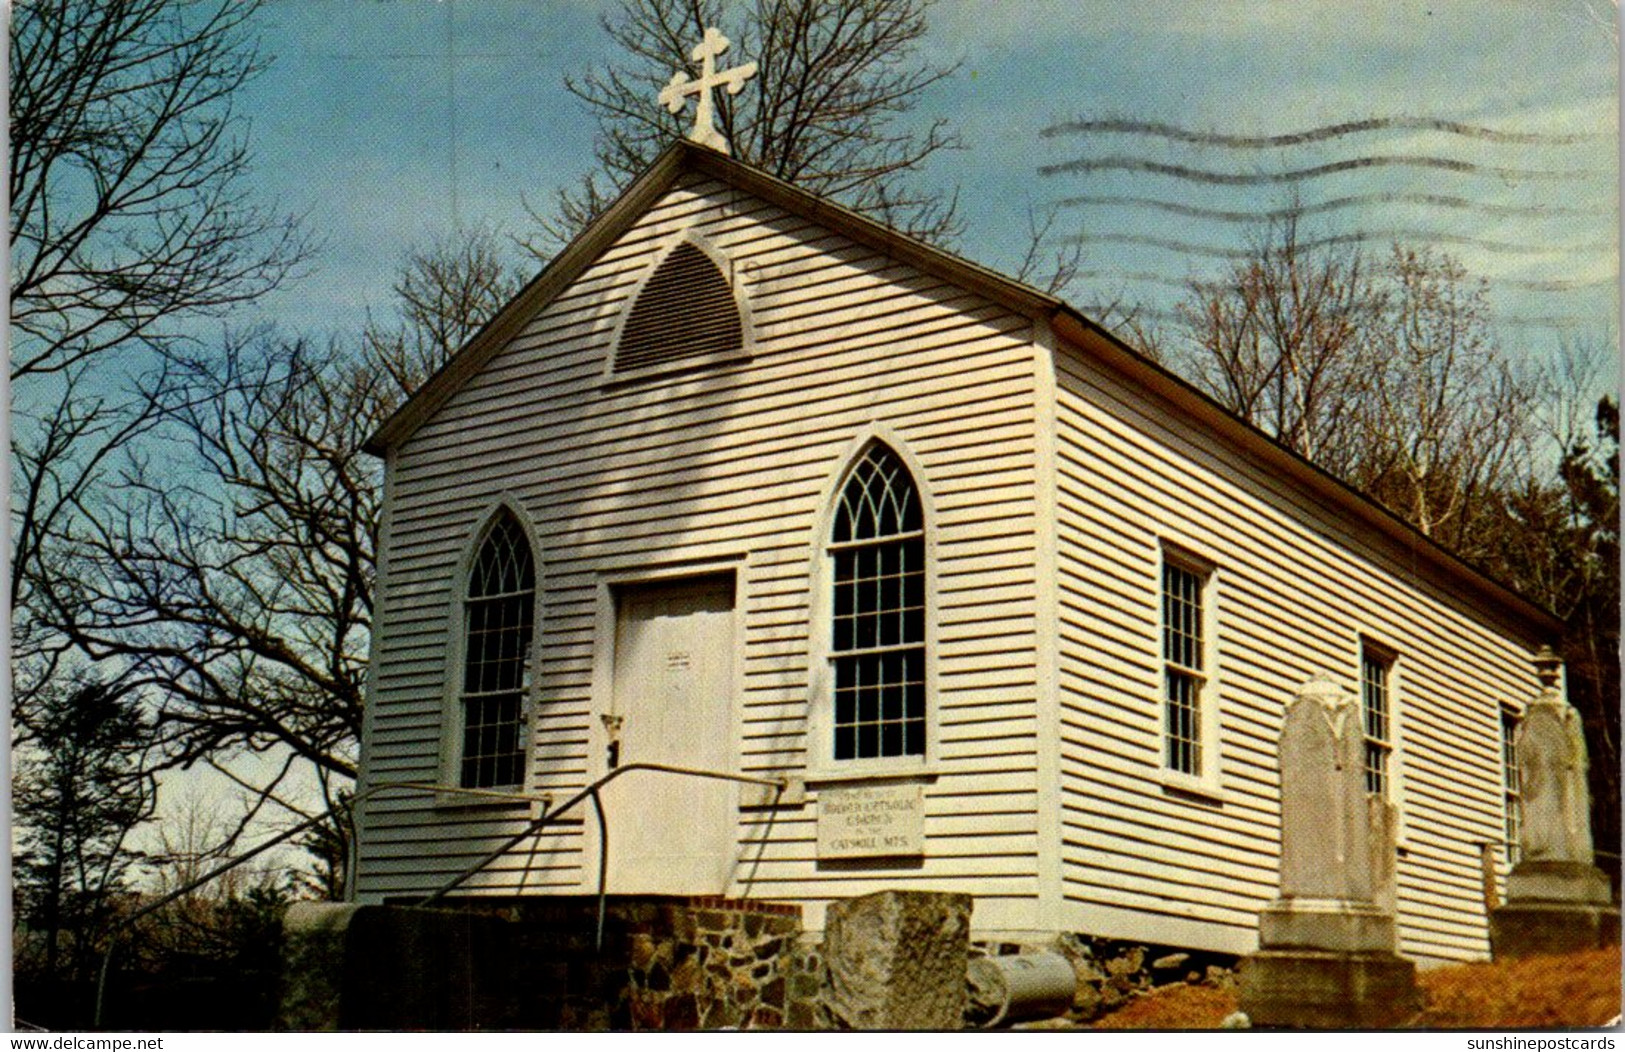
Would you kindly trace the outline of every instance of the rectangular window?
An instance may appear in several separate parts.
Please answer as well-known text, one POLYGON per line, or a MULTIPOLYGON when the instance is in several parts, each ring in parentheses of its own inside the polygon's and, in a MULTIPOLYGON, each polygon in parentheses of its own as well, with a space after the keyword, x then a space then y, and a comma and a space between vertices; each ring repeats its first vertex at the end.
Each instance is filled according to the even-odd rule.
POLYGON ((1166 561, 1163 568, 1163 636, 1165 731, 1164 767, 1177 773, 1198 777, 1204 775, 1202 694, 1205 681, 1202 596, 1203 575, 1166 561))
POLYGON ((835 572, 833 633, 834 667, 834 759, 842 760, 924 755, 926 726, 925 633, 925 581, 923 536, 914 533, 900 539, 839 547, 832 551, 835 572))
POLYGON ((466 605, 466 648, 463 689, 464 719, 459 783, 464 787, 485 788, 516 785, 523 781, 525 744, 522 738, 523 700, 529 688, 531 638, 533 634, 533 594, 532 590, 469 600, 466 605))
POLYGON ((1521 840, 1521 779, 1516 748, 1517 714, 1508 710, 1503 710, 1501 716, 1502 730, 1506 857, 1509 864, 1516 864, 1521 840))
POLYGON ((1362 709, 1365 735, 1365 779, 1367 792, 1387 797, 1390 778, 1389 766, 1392 749, 1390 684, 1393 658, 1367 645, 1362 647, 1361 664, 1362 709))
POLYGON ((467 698, 465 702, 464 738, 461 765, 461 784, 466 787, 494 787, 515 785, 521 782, 524 756, 520 738, 522 697, 517 693, 506 694, 467 698))

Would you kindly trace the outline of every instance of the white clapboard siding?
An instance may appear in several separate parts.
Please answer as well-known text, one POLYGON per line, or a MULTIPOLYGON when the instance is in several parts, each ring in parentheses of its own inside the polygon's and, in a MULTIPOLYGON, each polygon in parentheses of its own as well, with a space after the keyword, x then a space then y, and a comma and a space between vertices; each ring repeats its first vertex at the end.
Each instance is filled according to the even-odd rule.
MULTIPOLYGON (((503 494, 519 501, 538 533, 541 600, 530 788, 563 796, 602 773, 593 700, 599 582, 603 573, 741 555, 738 615, 744 623, 738 712, 740 770, 798 774, 807 762, 810 576, 819 541, 811 533, 844 452, 876 423, 900 436, 923 467, 934 513, 938 776, 928 785, 923 866, 882 872, 820 868, 814 854, 817 786, 803 807, 740 813, 740 879, 752 895, 819 902, 889 886, 929 887, 1030 904, 1037 897, 1036 744, 1034 385, 1030 320, 821 226, 706 179, 685 176, 396 447, 391 477, 385 585, 367 767, 374 777, 438 778, 448 677, 455 570, 484 514, 503 494), (642 382, 604 383, 615 327, 628 297, 670 238, 691 227, 729 259, 746 292, 755 343, 750 359, 642 382)), ((524 813, 440 807, 422 796, 381 800, 366 811, 359 890, 365 898, 424 893, 524 823, 524 813)), ((477 892, 589 889, 597 875, 578 825, 505 859, 469 884, 477 892)))
MULTIPOLYGON (((1308 482, 1255 464, 1235 436, 1164 402, 1158 385, 1066 344, 1041 302, 993 288, 962 268, 915 265, 907 247, 765 189, 759 197, 701 164, 664 185, 552 298, 502 322, 502 341, 394 436, 366 763, 369 779, 437 780, 459 628, 455 581, 473 533, 499 497, 519 503, 539 537, 538 654, 528 787, 560 801, 604 771, 598 716, 605 576, 701 564, 732 567, 738 577, 737 768, 757 775, 816 773, 808 694, 815 672, 817 528, 843 457, 875 425, 898 437, 920 466, 932 513, 935 755, 925 789, 924 856, 917 866, 879 869, 817 860, 818 781, 797 806, 740 810, 733 893, 802 902, 815 929, 828 901, 894 886, 972 893, 978 928, 1071 930, 1236 952, 1252 949, 1258 908, 1275 896, 1280 790, 1275 758, 1282 707, 1308 675, 1324 671, 1357 689, 1362 636, 1398 652, 1392 686, 1394 796, 1400 810, 1399 917, 1404 952, 1439 959, 1481 956, 1486 948, 1478 844, 1502 833, 1499 705, 1534 693, 1529 639, 1473 606, 1369 524, 1338 518, 1308 482), (618 321, 656 258, 690 229, 721 255, 748 305, 749 357, 644 379, 606 378, 618 321), (1216 792, 1195 795, 1165 788, 1161 768, 1160 558, 1165 541, 1214 564, 1208 704, 1217 705, 1216 792)), ((419 793, 375 799, 362 817, 360 886, 366 898, 424 894, 524 825, 525 809, 446 807, 419 793)), ((468 883, 471 894, 558 893, 594 887, 589 814, 585 810, 468 883)))
POLYGON ((1057 353, 1057 508, 1064 897, 1082 928, 1133 937, 1155 930, 1201 935, 1214 949, 1246 950, 1256 938, 1256 912, 1276 895, 1279 817, 1275 744, 1285 703, 1310 674, 1326 673, 1357 690, 1361 633, 1398 652, 1392 710, 1397 729, 1394 780, 1402 814, 1399 918, 1403 952, 1431 958, 1473 958, 1487 951, 1477 843, 1500 837, 1499 699, 1523 699, 1535 691, 1527 643, 1489 628, 1457 597, 1413 573, 1403 557, 1310 498, 1175 418, 1173 411, 1075 352, 1057 353), (1161 786, 1160 545, 1165 541, 1213 562, 1216 613, 1205 626, 1218 687, 1203 700, 1220 705, 1217 801, 1166 793, 1161 786))

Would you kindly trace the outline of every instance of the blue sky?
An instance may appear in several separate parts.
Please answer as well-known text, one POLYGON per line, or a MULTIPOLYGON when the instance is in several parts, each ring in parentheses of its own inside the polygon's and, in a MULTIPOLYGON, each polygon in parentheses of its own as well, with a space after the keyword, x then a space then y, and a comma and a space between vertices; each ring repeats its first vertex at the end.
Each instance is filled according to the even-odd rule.
MULTIPOLYGON (((1472 271, 1496 280, 1492 296, 1504 340, 1536 357, 1552 352, 1560 334, 1612 335, 1618 305, 1618 56, 1608 0, 1339 0, 936 0, 925 57, 961 68, 922 100, 922 117, 948 116, 962 132, 967 149, 939 156, 924 178, 960 192, 967 230, 958 250, 979 262, 1007 271, 1020 260, 1027 207, 1088 198, 1061 210, 1058 232, 1083 238, 1089 278, 1068 293, 1080 307, 1122 296, 1166 310, 1184 277, 1210 272, 1245 239, 1245 228, 1211 214, 1276 209, 1295 185, 1306 203, 1372 199, 1323 212, 1326 235, 1437 230, 1472 271), (1411 123, 1294 146, 1237 145, 1236 138, 1279 136, 1370 117, 1411 123), (1361 157, 1428 158, 1447 165, 1387 164, 1289 181, 1278 176, 1361 157), (1232 139, 1205 145, 1143 130, 1153 123, 1232 139), (1429 120, 1494 129, 1511 142, 1422 127, 1429 120), (1096 131, 1042 135, 1061 122, 1096 122, 1096 131), (1158 173, 1145 166, 1222 176, 1221 182, 1158 173), (1129 122, 1141 131, 1101 130, 1100 121, 1129 122), (1041 175, 1043 169, 1082 162, 1085 168, 1041 175), (1530 288, 1543 282, 1574 285, 1561 291, 1530 288), (1202 251, 1177 251, 1154 242, 1178 242, 1202 251)), ((274 64, 237 99, 257 152, 253 191, 300 216, 325 247, 307 272, 258 306, 289 333, 353 335, 369 311, 391 310, 390 281, 410 247, 476 225, 521 235, 531 227, 523 201, 541 203, 591 170, 592 121, 560 83, 614 58, 599 22, 612 0, 271 0, 260 16, 261 45, 274 64)))
MULTIPOLYGON (((1246 225, 1212 216, 1282 207, 1295 189, 1304 203, 1376 198, 1327 208, 1312 225, 1325 236, 1370 236, 1377 251, 1390 231, 1428 237, 1489 279, 1504 338, 1541 354, 1559 332, 1610 332, 1617 312, 1618 58, 1606 0, 1393 0, 1361 5, 1310 0, 1027 0, 937 0, 925 52, 961 68, 923 100, 923 110, 955 121, 968 148, 938 157, 925 178, 959 190, 968 228, 959 251, 990 266, 1010 270, 1019 258, 1027 206, 1085 198, 1062 209, 1056 232, 1083 238, 1089 278, 1068 293, 1080 307, 1122 296, 1166 309, 1184 277, 1209 273, 1246 240, 1246 225), (1407 118, 1412 125, 1339 135, 1299 146, 1200 144, 1140 130, 1041 135, 1059 122, 1119 120, 1236 137, 1273 137, 1366 118, 1407 118), (1500 139, 1418 127, 1416 121, 1450 121, 1503 133, 1500 139), (1357 157, 1388 159, 1360 169, 1288 179, 1357 157), (1088 170, 1039 173, 1070 162, 1088 170)), ((531 228, 523 201, 540 203, 590 170, 591 122, 560 82, 613 58, 597 19, 615 6, 606 0, 274 0, 263 16, 262 46, 276 62, 240 99, 256 142, 258 191, 305 218, 326 247, 309 274, 264 305, 268 316, 297 331, 354 331, 365 309, 388 310, 392 270, 410 246, 473 224, 519 234, 531 228)))

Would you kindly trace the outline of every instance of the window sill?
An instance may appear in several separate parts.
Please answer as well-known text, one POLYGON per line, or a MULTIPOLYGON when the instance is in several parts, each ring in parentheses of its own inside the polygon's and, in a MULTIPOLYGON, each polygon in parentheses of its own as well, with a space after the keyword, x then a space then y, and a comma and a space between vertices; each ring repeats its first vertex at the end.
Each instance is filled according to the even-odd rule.
POLYGON ((1162 769, 1157 779, 1165 795, 1201 806, 1221 808, 1230 803, 1230 796, 1216 783, 1203 779, 1162 769))
POLYGON ((895 761, 854 763, 850 766, 826 764, 808 770, 805 777, 806 786, 810 789, 832 786, 894 781, 936 781, 940 773, 938 766, 921 761, 913 764, 900 764, 895 761))
POLYGON ((551 794, 520 796, 516 787, 513 796, 499 795, 507 791, 496 789, 478 792, 459 792, 446 789, 437 790, 434 794, 433 807, 443 811, 512 812, 525 811, 533 817, 538 816, 552 806, 553 798, 551 794))

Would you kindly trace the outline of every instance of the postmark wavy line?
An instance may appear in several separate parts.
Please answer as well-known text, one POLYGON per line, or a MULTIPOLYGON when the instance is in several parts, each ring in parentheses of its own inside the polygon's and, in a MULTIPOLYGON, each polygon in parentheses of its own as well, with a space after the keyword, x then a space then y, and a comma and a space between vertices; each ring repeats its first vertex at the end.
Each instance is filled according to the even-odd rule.
POLYGON ((1148 208, 1174 215, 1233 223, 1248 223, 1276 221, 1295 216, 1313 216, 1366 205, 1411 204, 1479 213, 1500 218, 1558 218, 1608 216, 1615 212, 1611 207, 1584 208, 1565 205, 1501 205, 1452 195, 1402 192, 1375 192, 1334 198, 1319 202, 1254 211, 1217 209, 1149 197, 1121 195, 1079 195, 1060 198, 1055 202, 1059 207, 1078 208, 1099 206, 1148 208))
POLYGON ((1138 157, 1116 156, 1077 159, 1038 167, 1040 176, 1086 173, 1117 170, 1170 176, 1184 180, 1215 185, 1246 186, 1292 183, 1362 169, 1392 167, 1447 171, 1461 174, 1490 176, 1512 181, 1529 180, 1576 180, 1600 177, 1604 173, 1581 170, 1546 170, 1487 165, 1457 159, 1422 155, 1373 155, 1283 171, 1245 173, 1223 172, 1153 161, 1138 157))
MULTIPOLYGON (((1153 284, 1176 290, 1195 289, 1208 292, 1225 287, 1225 282, 1187 278, 1178 278, 1168 274, 1141 270, 1130 270, 1114 268, 1097 268, 1078 271, 1075 276, 1080 280, 1110 280, 1153 284)), ((1592 279, 1521 279, 1501 277, 1489 277, 1484 279, 1491 288, 1502 287, 1534 292, 1565 293, 1615 285, 1619 279, 1617 274, 1609 277, 1592 279)))
POLYGON ((1617 273, 1609 277, 1593 279, 1563 279, 1533 280, 1502 278, 1488 279, 1492 285, 1499 285, 1527 291, 1559 293, 1611 286, 1616 286, 1620 281, 1617 273))
POLYGON ((1598 318, 1572 315, 1543 315, 1539 316, 1500 316, 1495 319, 1495 323, 1517 328, 1553 328, 1558 329, 1596 326, 1598 318))
MULTIPOLYGON (((1497 315, 1491 324, 1513 328, 1546 328, 1561 329, 1594 326, 1597 318, 1575 315, 1541 315, 1535 316, 1497 315)), ((1131 311, 1132 316, 1137 319, 1171 324, 1180 323, 1186 320, 1185 316, 1175 310, 1136 305, 1131 311)), ((1124 309, 1121 304, 1095 304, 1078 306, 1079 310, 1087 316, 1097 318, 1112 312, 1121 313, 1124 309)))
MULTIPOLYGON (((1611 243, 1526 245, 1437 231, 1397 229, 1363 230, 1300 240, 1298 246, 1305 249, 1374 242, 1398 242, 1402 244, 1449 244, 1466 246, 1500 254, 1539 255, 1614 252, 1618 247, 1611 243)), ((1241 259, 1257 255, 1253 249, 1200 244, 1149 235, 1109 232, 1098 234, 1075 234, 1062 239, 1067 244, 1110 244, 1137 245, 1214 258, 1241 259)))
POLYGON ((1517 145, 1568 145, 1602 140, 1603 133, 1552 133, 1502 130, 1446 119, 1411 116, 1395 116, 1346 121, 1291 133, 1261 136, 1247 136, 1193 130, 1164 122, 1117 119, 1083 119, 1062 121, 1040 129, 1041 138, 1098 133, 1147 135, 1190 144, 1245 149, 1267 149, 1327 141, 1354 134, 1385 130, 1434 131, 1500 144, 1517 145))

